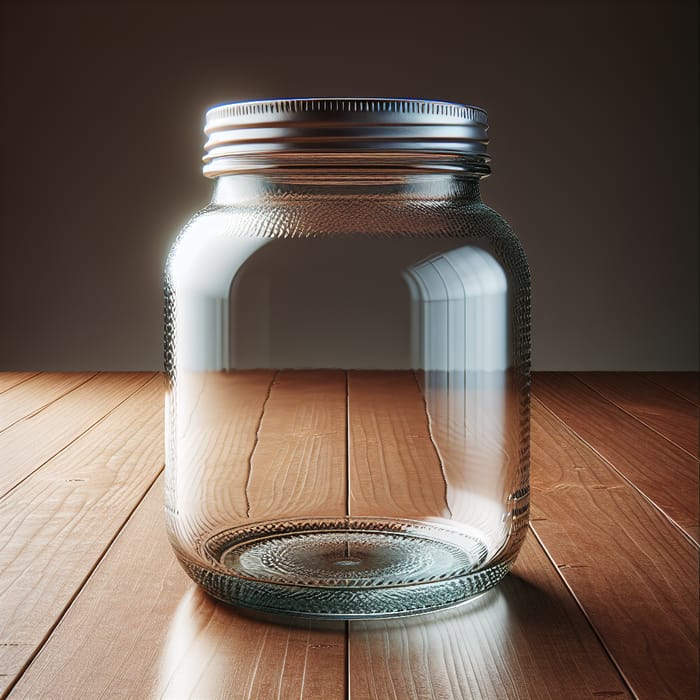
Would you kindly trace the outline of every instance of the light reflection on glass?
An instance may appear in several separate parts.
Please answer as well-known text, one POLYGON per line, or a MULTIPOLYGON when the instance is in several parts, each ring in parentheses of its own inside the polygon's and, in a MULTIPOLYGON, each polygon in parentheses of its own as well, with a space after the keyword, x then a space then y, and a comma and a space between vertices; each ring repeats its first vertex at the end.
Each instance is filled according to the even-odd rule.
MULTIPOLYGON (((508 335, 508 283, 503 269, 491 254, 477 247, 462 246, 429 258, 407 268, 405 274, 412 300, 412 359, 420 374, 432 434, 445 473, 448 505, 453 518, 470 522, 484 532, 489 530, 489 523, 502 522, 504 479, 508 473, 501 462, 509 453, 505 418, 507 373, 510 364, 508 335)), ((492 546, 507 533, 500 529, 493 536, 492 546)))

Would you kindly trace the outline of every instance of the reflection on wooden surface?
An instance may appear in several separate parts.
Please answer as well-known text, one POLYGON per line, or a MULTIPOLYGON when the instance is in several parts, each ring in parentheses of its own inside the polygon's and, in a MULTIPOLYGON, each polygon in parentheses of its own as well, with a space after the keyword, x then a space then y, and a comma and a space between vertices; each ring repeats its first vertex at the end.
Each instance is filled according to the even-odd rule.
POLYGON ((349 645, 352 697, 373 699, 396 697, 417 700, 424 698, 499 698, 630 697, 622 681, 598 643, 572 598, 551 573, 549 562, 536 541, 529 537, 512 574, 496 588, 454 610, 399 620, 350 622, 349 645))
POLYGON ((190 586, 181 598, 163 638, 160 653, 155 697, 224 698, 233 696, 244 697, 275 698, 279 697, 338 698, 343 696, 345 679, 340 670, 344 666, 345 648, 344 622, 311 622, 258 619, 254 616, 217 603, 195 586, 190 586))
POLYGON ((500 697, 490 692, 505 681, 510 692, 502 697, 544 697, 543 687, 559 698, 573 688, 626 692, 579 611, 534 540, 527 540, 527 551, 507 584, 458 609, 404 620, 349 623, 349 648, 344 623, 260 618, 217 603, 199 590, 176 568, 161 528, 160 487, 151 491, 68 617, 55 632, 50 651, 41 655, 12 697, 28 697, 33 683, 56 689, 57 697, 91 697, 99 685, 108 696, 194 698, 265 697, 343 698, 345 683, 345 656, 349 653, 352 698, 384 698, 389 688, 395 688, 396 697, 421 699, 433 692, 440 698, 460 697, 458 690, 472 688, 478 697, 500 697), (84 656, 111 660, 104 670, 81 664, 66 674, 63 659, 84 656), (556 658, 574 659, 574 668, 562 673, 556 658), (128 566, 129 587, 114 586, 128 566), (513 689, 526 689, 529 695, 513 695, 513 689))
MULTIPOLYGON (((680 438, 663 437, 613 401, 597 400, 590 421, 575 410, 591 400, 589 388, 567 376, 548 378, 548 391, 536 383, 533 411, 533 529, 512 574, 498 588, 459 609, 401 620, 319 624, 252 617, 217 603, 198 590, 180 568, 168 546, 163 526, 161 481, 150 487, 163 462, 160 393, 149 375, 107 376, 88 390, 93 379, 62 396, 40 392, 30 401, 22 387, 32 376, 0 376, 0 394, 6 401, 17 391, 33 414, 0 433, 9 447, 26 438, 26 423, 40 427, 25 451, 13 448, 3 451, 4 466, 19 479, 0 503, 0 688, 12 698, 250 698, 365 699, 542 698, 637 697, 650 700, 697 697, 697 547, 669 513, 673 503, 657 499, 652 481, 640 482, 610 450, 608 425, 615 425, 614 449, 631 448, 688 456, 680 438), (96 406, 102 406, 102 417, 94 424, 96 406)), ((667 388, 657 376, 658 405, 672 415, 693 391, 667 388)), ((657 462, 658 478, 672 492, 679 482, 664 461, 657 462)))

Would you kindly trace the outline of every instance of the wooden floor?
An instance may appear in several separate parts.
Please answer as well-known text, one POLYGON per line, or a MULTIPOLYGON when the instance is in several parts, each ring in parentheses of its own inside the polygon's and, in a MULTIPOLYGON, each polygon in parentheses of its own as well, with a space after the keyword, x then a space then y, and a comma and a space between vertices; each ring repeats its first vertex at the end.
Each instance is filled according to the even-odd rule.
POLYGON ((531 529, 513 573, 498 588, 459 609, 395 621, 283 624, 217 604, 194 585, 177 564, 165 538, 162 510, 163 379, 155 374, 110 374, 4 373, 0 381, 0 695, 17 698, 221 698, 394 699, 511 698, 518 699, 637 698, 694 700, 698 695, 698 374, 540 373, 533 388, 531 529))

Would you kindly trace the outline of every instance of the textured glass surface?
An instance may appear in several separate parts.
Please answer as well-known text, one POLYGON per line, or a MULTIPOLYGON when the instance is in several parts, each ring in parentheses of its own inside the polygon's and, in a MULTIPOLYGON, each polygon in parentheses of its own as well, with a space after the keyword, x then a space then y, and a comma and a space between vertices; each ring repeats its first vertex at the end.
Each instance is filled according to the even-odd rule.
POLYGON ((526 530, 529 498, 529 279, 523 251, 504 220, 480 202, 478 180, 463 176, 426 174, 373 181, 349 177, 334 182, 235 175, 220 178, 213 203, 190 222, 173 248, 166 272, 166 362, 169 375, 166 506, 170 539, 187 572, 213 595, 229 602, 272 612, 343 618, 404 615, 454 605, 496 584, 512 564, 526 530))

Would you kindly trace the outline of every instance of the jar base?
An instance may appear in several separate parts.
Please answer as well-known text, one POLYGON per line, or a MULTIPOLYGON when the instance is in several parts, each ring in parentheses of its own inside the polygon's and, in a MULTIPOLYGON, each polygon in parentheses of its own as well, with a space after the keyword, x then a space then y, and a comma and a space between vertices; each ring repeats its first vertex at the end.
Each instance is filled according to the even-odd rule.
POLYGON ((259 523, 218 533, 206 542, 205 551, 213 566, 209 569, 189 561, 184 564, 191 577, 215 597, 232 604, 264 612, 318 618, 341 619, 394 617, 427 612, 458 604, 492 587, 507 573, 510 564, 502 561, 490 567, 486 563, 490 551, 478 536, 435 523, 407 520, 364 518, 341 518, 259 523))

